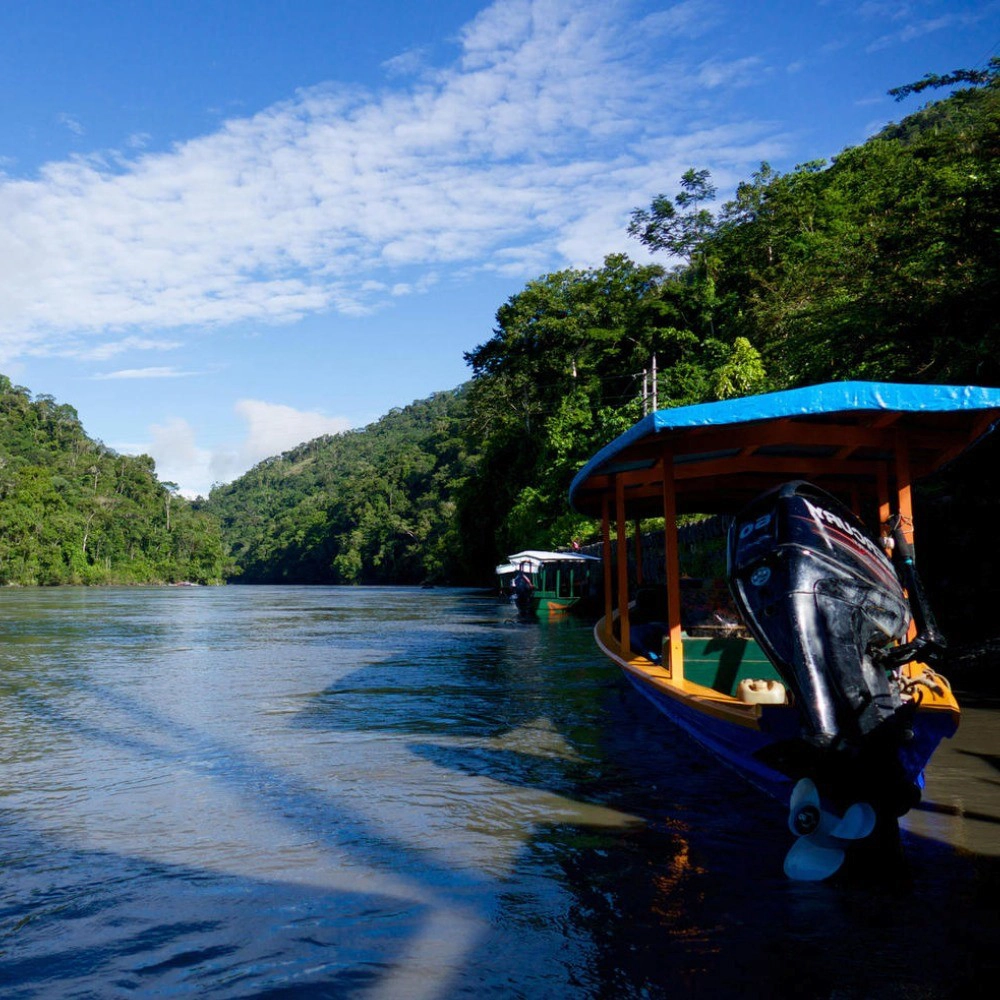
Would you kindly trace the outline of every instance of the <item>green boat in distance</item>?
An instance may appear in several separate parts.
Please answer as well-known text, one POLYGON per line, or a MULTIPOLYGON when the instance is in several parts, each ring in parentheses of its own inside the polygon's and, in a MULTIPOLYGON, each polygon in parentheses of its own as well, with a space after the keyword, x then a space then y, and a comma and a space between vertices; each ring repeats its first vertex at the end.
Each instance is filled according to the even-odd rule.
POLYGON ((572 551, 525 550, 508 556, 508 561, 496 567, 500 597, 517 604, 522 613, 529 613, 542 617, 558 617, 573 611, 583 611, 597 606, 602 576, 602 563, 600 558, 572 551))

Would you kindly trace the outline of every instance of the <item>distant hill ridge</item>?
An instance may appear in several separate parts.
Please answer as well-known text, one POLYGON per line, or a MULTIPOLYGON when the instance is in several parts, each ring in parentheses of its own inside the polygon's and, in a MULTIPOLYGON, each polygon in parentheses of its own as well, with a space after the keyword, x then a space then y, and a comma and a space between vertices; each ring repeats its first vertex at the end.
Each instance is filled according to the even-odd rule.
POLYGON ((364 429, 323 436, 262 462, 230 484, 214 487, 205 508, 218 519, 242 583, 417 583, 436 580, 461 581, 469 576, 462 562, 462 540, 456 526, 457 497, 475 466, 467 441, 465 386, 395 409, 364 429))

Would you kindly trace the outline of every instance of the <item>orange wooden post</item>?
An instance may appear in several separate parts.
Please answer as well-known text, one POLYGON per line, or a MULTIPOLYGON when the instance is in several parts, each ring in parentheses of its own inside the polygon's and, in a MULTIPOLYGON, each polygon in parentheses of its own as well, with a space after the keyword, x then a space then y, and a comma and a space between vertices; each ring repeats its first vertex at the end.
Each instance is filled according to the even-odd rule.
POLYGON ((630 655, 628 574, 627 569, 628 553, 627 524, 625 514, 624 487, 624 478, 620 475, 615 478, 616 499, 617 569, 618 599, 621 653, 627 659, 630 655))
POLYGON ((877 469, 876 482, 878 528, 882 545, 887 554, 891 555, 891 534, 888 523, 891 516, 891 507, 889 498, 888 473, 885 464, 880 464, 877 469))
MULTIPOLYGON (((901 530, 905 538, 912 548, 914 540, 914 533, 912 499, 911 478, 908 443, 905 437, 897 432, 895 446, 897 502, 901 530)), ((911 619, 907 637, 910 641, 917 636, 916 623, 911 619)))
POLYGON ((889 520, 891 513, 889 496, 888 475, 885 465, 879 465, 877 473, 876 485, 878 504, 878 514, 880 527, 889 520))
POLYGON ((602 563, 604 572, 603 585, 604 590, 605 632, 606 639, 610 641, 613 636, 613 587, 612 564, 610 533, 610 499, 606 493, 602 499, 602 563))
POLYGON ((897 435, 895 452, 896 460, 896 480, 898 499, 898 509, 903 533, 909 543, 913 545, 913 520, 912 497, 909 455, 908 445, 904 435, 897 435))
POLYGON ((674 488, 673 455, 665 451, 662 458, 663 474, 664 551, 667 600, 668 646, 666 660, 671 678, 678 683, 684 680, 683 649, 681 630, 680 574, 678 538, 676 520, 676 498, 674 488))

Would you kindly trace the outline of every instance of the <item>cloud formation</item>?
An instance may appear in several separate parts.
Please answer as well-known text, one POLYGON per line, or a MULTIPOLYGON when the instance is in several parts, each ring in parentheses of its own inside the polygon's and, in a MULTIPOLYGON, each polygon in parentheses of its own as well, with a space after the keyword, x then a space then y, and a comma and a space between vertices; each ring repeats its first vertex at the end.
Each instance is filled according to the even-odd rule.
POLYGON ((119 446, 119 450, 135 453, 147 453, 155 459, 159 480, 184 484, 181 493, 191 499, 207 495, 213 484, 228 482, 261 461, 289 450, 300 444, 324 435, 339 433, 349 429, 349 421, 314 411, 302 411, 289 406, 244 398, 233 407, 246 425, 245 436, 239 444, 210 449, 198 446, 195 430, 187 420, 178 417, 150 427, 151 440, 148 444, 119 446))
POLYGON ((862 17, 893 25, 893 30, 880 35, 867 45, 866 52, 873 53, 895 46, 910 43, 924 36, 950 30, 959 27, 966 28, 989 18, 991 4, 966 4, 967 9, 962 9, 962 4, 956 4, 954 9, 935 16, 921 16, 921 6, 907 3, 889 3, 870 0, 860 6, 859 13, 862 17))
POLYGON ((753 163, 761 128, 744 122, 738 131, 679 127, 690 112, 690 88, 740 83, 758 70, 750 59, 727 65, 717 60, 684 74, 662 60, 662 33, 695 34, 703 4, 690 0, 643 20, 636 7, 551 0, 498 0, 463 28, 455 61, 444 69, 424 68, 415 52, 392 62, 386 88, 380 92, 334 84, 302 91, 293 98, 160 153, 110 153, 49 163, 33 178, 0 177, 0 363, 39 350, 84 350, 80 338, 209 327, 246 321, 285 323, 324 310, 363 315, 392 297, 424 289, 442 269, 472 267, 531 277, 543 266, 592 265, 623 244, 626 215, 667 177, 728 148, 733 162, 753 163))
POLYGON ((153 366, 139 369, 125 369, 99 374, 92 376, 98 380, 107 380, 181 378, 190 376, 192 373, 169 366, 153 366))

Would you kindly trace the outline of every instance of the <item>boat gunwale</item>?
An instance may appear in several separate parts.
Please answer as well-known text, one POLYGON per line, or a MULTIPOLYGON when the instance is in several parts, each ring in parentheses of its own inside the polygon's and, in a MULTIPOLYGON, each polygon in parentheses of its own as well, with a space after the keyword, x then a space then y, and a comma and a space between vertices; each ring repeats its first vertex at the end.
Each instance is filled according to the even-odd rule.
MULTIPOLYGON (((745 702, 729 694, 684 678, 677 681, 666 667, 657 664, 638 653, 632 653, 628 659, 621 653, 618 641, 613 638, 609 640, 603 616, 594 626, 594 638, 599 650, 632 677, 691 709, 718 719, 761 731, 765 729, 761 721, 764 717, 776 714, 798 714, 794 704, 789 701, 782 704, 754 703, 745 702)), ((941 693, 917 701, 916 712, 918 717, 928 717, 928 713, 949 713, 956 728, 962 711, 946 679, 936 675, 946 685, 941 693)), ((903 674, 908 681, 917 678, 929 667, 920 661, 914 661, 903 666, 903 674)), ((683 632, 683 637, 690 640, 702 638, 683 632)))
POLYGON ((621 653, 616 640, 609 640, 604 630, 604 617, 594 627, 595 640, 600 650, 624 670, 680 702, 706 714, 751 728, 760 729, 759 721, 765 707, 772 708, 794 710, 791 705, 763 705, 744 702, 730 695, 686 679, 678 681, 673 678, 667 668, 656 664, 639 654, 633 654, 627 660, 621 653))

